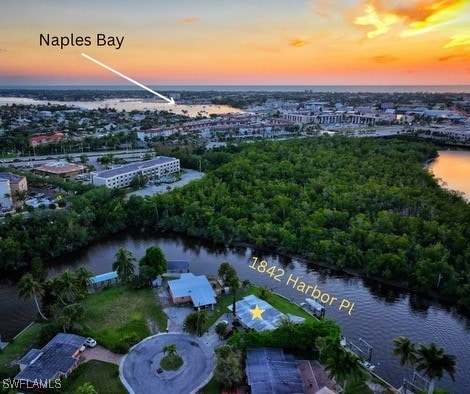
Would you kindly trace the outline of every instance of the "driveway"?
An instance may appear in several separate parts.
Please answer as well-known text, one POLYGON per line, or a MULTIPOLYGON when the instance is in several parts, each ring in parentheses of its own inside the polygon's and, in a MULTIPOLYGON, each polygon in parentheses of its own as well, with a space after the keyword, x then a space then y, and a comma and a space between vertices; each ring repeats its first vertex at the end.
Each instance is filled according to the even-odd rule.
POLYGON ((215 365, 215 353, 198 338, 188 334, 174 333, 164 333, 147 338, 135 346, 131 350, 124 358, 120 366, 120 376, 123 383, 130 393, 140 394, 192 393, 206 384, 211 378, 215 365), (159 371, 160 361, 163 356, 163 347, 169 344, 175 344, 179 355, 183 358, 184 364, 178 371, 159 371))
POLYGON ((107 349, 99 345, 95 346, 97 347, 91 348, 86 348, 86 349, 81 356, 85 358, 85 362, 93 359, 96 360, 104 361, 120 365, 121 361, 125 356, 113 353, 107 349))

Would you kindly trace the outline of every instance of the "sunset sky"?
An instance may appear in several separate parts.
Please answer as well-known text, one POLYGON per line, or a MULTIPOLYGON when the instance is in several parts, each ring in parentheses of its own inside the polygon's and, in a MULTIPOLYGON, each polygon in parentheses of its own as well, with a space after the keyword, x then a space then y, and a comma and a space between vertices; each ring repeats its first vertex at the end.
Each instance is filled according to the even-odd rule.
POLYGON ((470 0, 241 0, 123 0, 107 1, 85 0, 18 0, 2 2, 0 17, 0 85, 82 84, 113 85, 130 85, 126 81, 80 56, 83 52, 143 83, 154 85, 262 84, 283 85, 432 85, 470 84, 470 0), (40 33, 58 36, 90 36, 93 45, 86 47, 48 47, 39 45, 40 33), (124 37, 122 48, 97 47, 96 33, 124 37))

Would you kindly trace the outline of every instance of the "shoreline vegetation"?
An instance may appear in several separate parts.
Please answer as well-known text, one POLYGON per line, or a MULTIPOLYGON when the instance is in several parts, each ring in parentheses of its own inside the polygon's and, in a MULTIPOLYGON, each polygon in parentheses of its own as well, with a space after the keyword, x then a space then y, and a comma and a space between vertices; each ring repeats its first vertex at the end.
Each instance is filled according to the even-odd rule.
POLYGON ((146 197, 131 196, 126 203, 123 199, 125 191, 102 188, 83 189, 67 198, 68 209, 52 211, 36 210, 26 218, 16 215, 5 219, 6 226, 0 226, 0 272, 11 273, 28 270, 32 259, 38 257, 45 261, 83 247, 103 237, 129 229, 145 229, 168 230, 202 238, 220 245, 249 245, 302 259, 342 271, 381 281, 425 295, 455 302, 467 313, 470 309, 470 285, 468 264, 470 253, 470 206, 456 193, 441 189, 434 176, 424 169, 422 164, 438 155, 435 146, 429 143, 390 139, 382 140, 324 136, 319 138, 276 142, 261 142, 218 149, 197 155, 178 153, 182 167, 197 168, 202 163, 207 176, 169 194, 146 197))

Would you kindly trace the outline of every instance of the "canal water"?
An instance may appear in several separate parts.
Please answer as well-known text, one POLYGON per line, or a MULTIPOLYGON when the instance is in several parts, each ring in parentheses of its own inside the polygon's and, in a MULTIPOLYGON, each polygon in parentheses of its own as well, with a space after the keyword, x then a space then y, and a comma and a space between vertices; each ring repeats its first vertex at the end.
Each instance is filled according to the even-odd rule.
POLYGON ((430 164, 429 169, 440 181, 441 186, 445 188, 455 190, 461 192, 466 199, 470 202, 470 150, 444 150, 439 152, 439 157, 437 158, 430 164))

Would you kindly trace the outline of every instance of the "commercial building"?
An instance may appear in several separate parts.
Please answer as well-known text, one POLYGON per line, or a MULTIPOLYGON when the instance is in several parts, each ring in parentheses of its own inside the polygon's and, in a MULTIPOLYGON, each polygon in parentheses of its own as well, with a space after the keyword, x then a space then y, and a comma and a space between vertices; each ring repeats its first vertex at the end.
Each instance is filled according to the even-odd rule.
POLYGON ((179 174, 180 170, 180 160, 175 158, 162 156, 146 161, 138 162, 107 170, 91 173, 92 179, 92 183, 96 185, 103 185, 109 188, 121 188, 129 186, 135 176, 140 175, 149 180, 154 180, 162 182, 169 181, 171 180, 174 174, 179 174))
POLYGON ((48 143, 55 142, 59 141, 64 139, 65 137, 63 133, 54 133, 56 134, 48 135, 42 135, 29 138, 29 144, 31 147, 35 147, 39 145, 43 145, 48 143))
POLYGON ((86 166, 78 164, 66 162, 55 162, 51 163, 45 164, 38 167, 34 169, 34 173, 35 172, 42 175, 55 175, 63 177, 67 177, 78 174, 86 172, 87 168, 86 166))
POLYGON ((0 208, 10 208, 21 205, 22 202, 18 198, 18 193, 23 191, 27 191, 27 181, 25 176, 18 175, 8 172, 0 173, 0 208))

